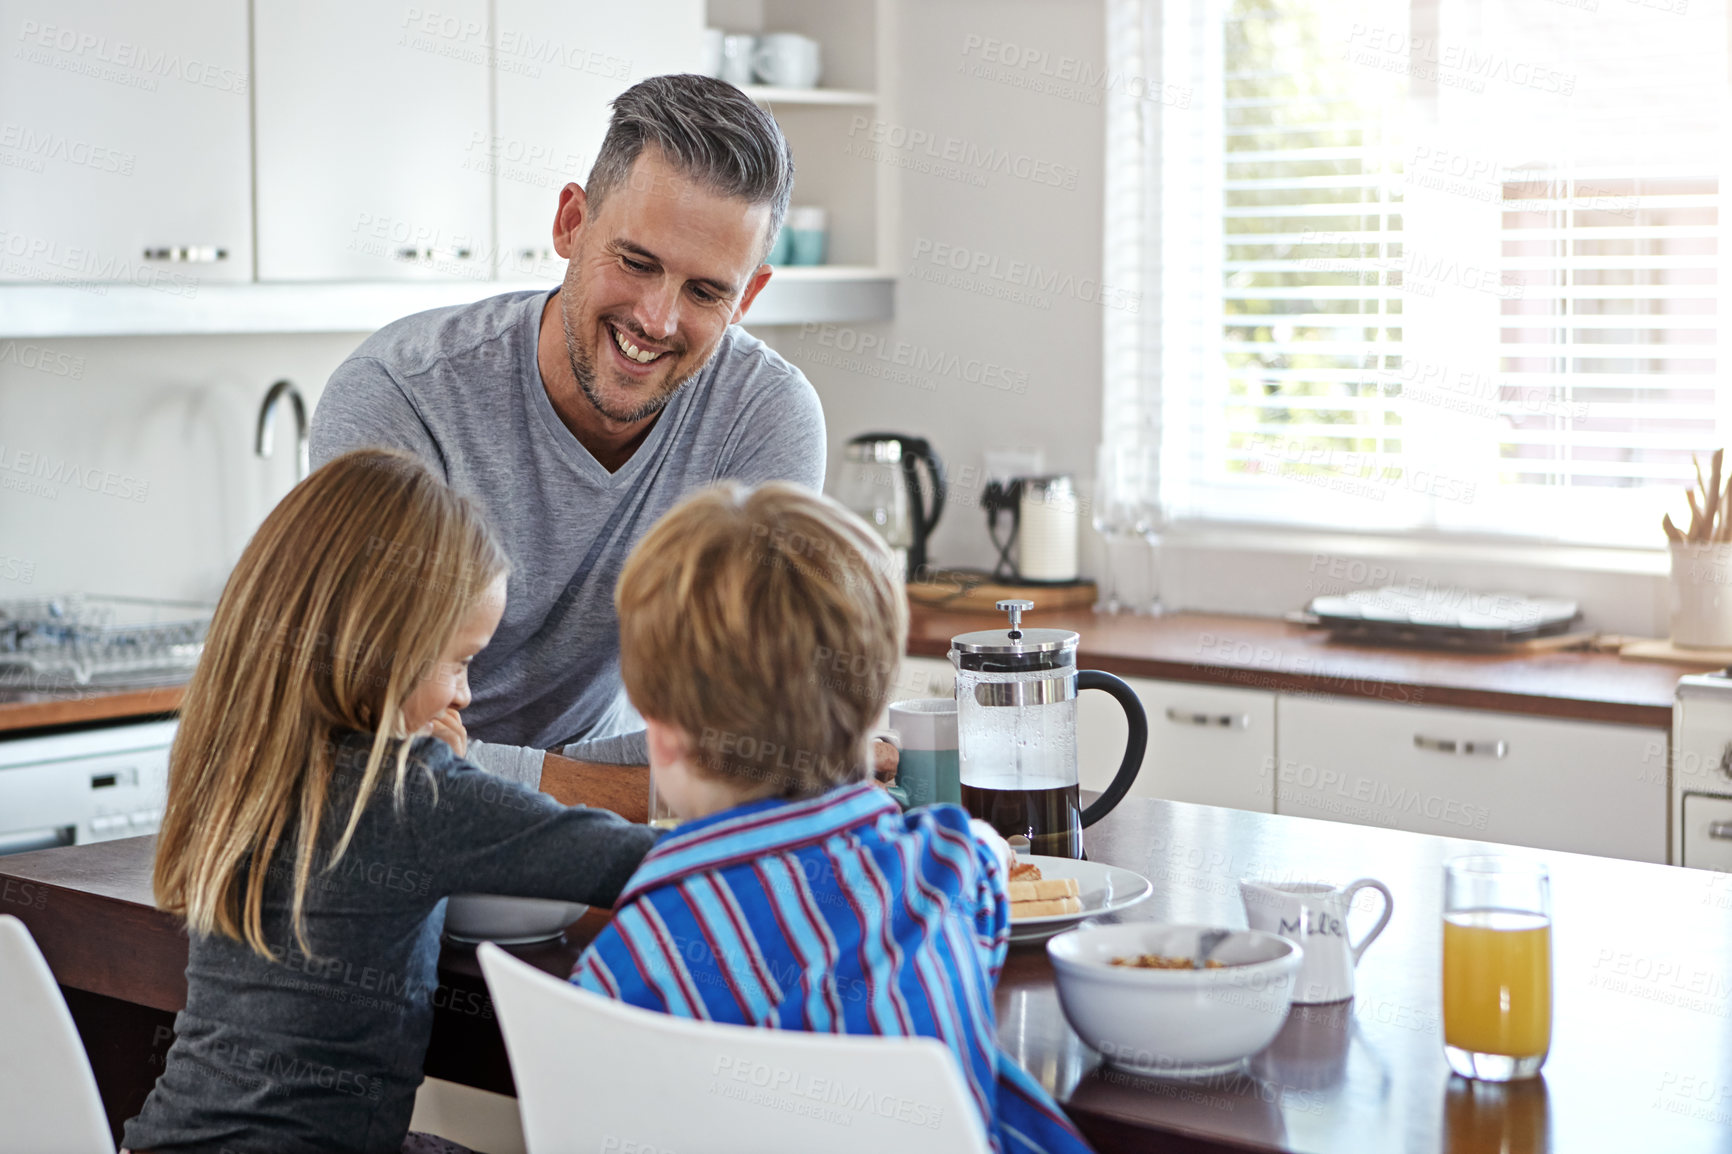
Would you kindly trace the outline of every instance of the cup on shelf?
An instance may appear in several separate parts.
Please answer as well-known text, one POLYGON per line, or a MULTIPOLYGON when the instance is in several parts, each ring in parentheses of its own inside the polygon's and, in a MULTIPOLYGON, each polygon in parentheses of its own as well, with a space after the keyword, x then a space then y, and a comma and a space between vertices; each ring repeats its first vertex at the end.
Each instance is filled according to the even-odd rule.
POLYGON ((714 78, 721 78, 726 34, 722 29, 707 26, 704 30, 702 74, 714 78))
POLYGON ((722 53, 719 70, 719 79, 738 86, 745 86, 754 82, 753 59, 758 40, 755 36, 744 34, 733 34, 722 37, 722 53))
POLYGON ((785 220, 763 261, 773 266, 783 266, 790 263, 791 234, 785 220))
POLYGON ((822 207, 803 206, 790 208, 783 231, 789 238, 789 265, 812 266, 825 263, 827 242, 827 212, 822 207))
POLYGON ((753 57, 755 74, 761 82, 768 85, 791 88, 809 88, 817 86, 821 73, 821 53, 818 41, 795 33, 774 33, 760 37, 753 57))

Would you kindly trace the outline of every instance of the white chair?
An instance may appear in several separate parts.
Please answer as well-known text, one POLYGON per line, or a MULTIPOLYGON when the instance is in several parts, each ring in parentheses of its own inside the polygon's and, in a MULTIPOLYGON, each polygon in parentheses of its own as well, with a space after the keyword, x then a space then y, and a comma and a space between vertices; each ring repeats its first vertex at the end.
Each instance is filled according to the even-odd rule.
POLYGON ((16 917, 0 914, 0 1036, 0 1154, 115 1154, 106 1117, 89 1062, 69 1011, 52 974, 24 924, 16 917))
POLYGON ((557 1154, 577 1150, 677 1154, 986 1154, 989 1146, 955 1058, 937 1039, 840 1036, 699 1022, 632 1007, 580 989, 485 943, 478 949, 515 1078, 527 1149, 532 1154, 557 1154))

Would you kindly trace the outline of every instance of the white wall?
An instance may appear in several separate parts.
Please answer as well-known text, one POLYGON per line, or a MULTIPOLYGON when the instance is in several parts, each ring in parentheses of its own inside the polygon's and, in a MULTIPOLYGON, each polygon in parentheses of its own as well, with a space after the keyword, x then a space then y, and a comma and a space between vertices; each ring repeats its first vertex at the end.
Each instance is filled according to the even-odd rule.
POLYGON ((252 452, 258 405, 270 383, 284 376, 298 383, 311 409, 331 371, 362 339, 357 333, 309 336, 153 338, 0 341, 0 601, 74 591, 213 601, 251 531, 294 481, 293 420, 286 404, 278 409, 275 457, 261 461, 252 452))
POLYGON ((888 248, 898 278, 895 320, 873 325, 755 330, 807 373, 824 401, 833 478, 846 439, 867 430, 927 435, 952 472, 952 494, 932 544, 931 558, 939 564, 987 566, 993 557, 978 500, 983 450, 1030 445, 1045 449, 1047 469, 1089 481, 1100 422, 1101 325, 1097 291, 1102 261, 1104 117, 1100 91, 1081 88, 1058 95, 1031 90, 1037 69, 1000 67, 985 56, 1007 57, 1005 46, 1044 51, 1053 69, 1066 57, 1103 68, 1104 6, 1097 0, 893 0, 892 87, 877 111, 834 118, 843 134, 822 157, 795 157, 796 164, 852 165, 858 180, 875 180, 879 164, 894 165, 899 221, 888 248), (1054 291, 1037 292, 1017 280, 1053 280, 1054 291), (1024 177, 995 166, 1003 155, 1024 177), (878 342, 862 356, 862 340, 878 342))

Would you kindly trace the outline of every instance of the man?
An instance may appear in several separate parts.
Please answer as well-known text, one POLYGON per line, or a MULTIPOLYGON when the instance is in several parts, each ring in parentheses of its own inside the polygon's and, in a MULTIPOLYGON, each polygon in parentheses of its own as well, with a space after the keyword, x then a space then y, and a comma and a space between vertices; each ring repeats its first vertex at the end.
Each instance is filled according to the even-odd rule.
MULTIPOLYGON (((552 239, 569 266, 559 289, 509 294, 400 319, 373 335, 334 373, 313 416, 312 453, 318 465, 352 448, 382 444, 408 448, 482 506, 513 562, 504 620, 469 674, 474 697, 462 720, 474 739, 469 756, 495 772, 533 785, 573 767, 542 752, 558 748, 585 760, 643 764, 642 724, 622 697, 613 591, 618 574, 637 539, 684 494, 724 478, 792 481, 817 489, 825 476, 825 431, 818 397, 799 371, 737 326, 772 273, 763 260, 787 210, 793 179, 792 157, 775 121, 731 85, 695 75, 651 77, 621 94, 586 186, 567 184, 560 195, 552 239)), ((578 785, 549 791, 634 811, 642 809, 642 779, 620 781, 605 800, 578 785)))

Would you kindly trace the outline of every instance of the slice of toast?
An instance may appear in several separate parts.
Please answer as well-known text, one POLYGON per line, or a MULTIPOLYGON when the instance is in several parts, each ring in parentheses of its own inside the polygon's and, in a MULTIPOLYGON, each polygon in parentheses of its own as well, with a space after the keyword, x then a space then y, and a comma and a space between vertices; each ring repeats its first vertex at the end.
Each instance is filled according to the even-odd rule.
POLYGON ((1080 896, 1077 880, 1073 878, 1061 878, 1030 881, 1012 881, 1007 884, 1008 899, 1012 902, 1054 899, 1069 896, 1080 896))
POLYGON ((1074 895, 1050 899, 1012 902, 1010 906, 1010 916, 1012 921, 1027 918, 1080 913, 1083 909, 1079 898, 1074 895))
POLYGON ((1042 874, 1038 867, 1028 862, 1019 860, 1013 855, 1008 877, 1010 882, 1030 882, 1042 880, 1042 874))

